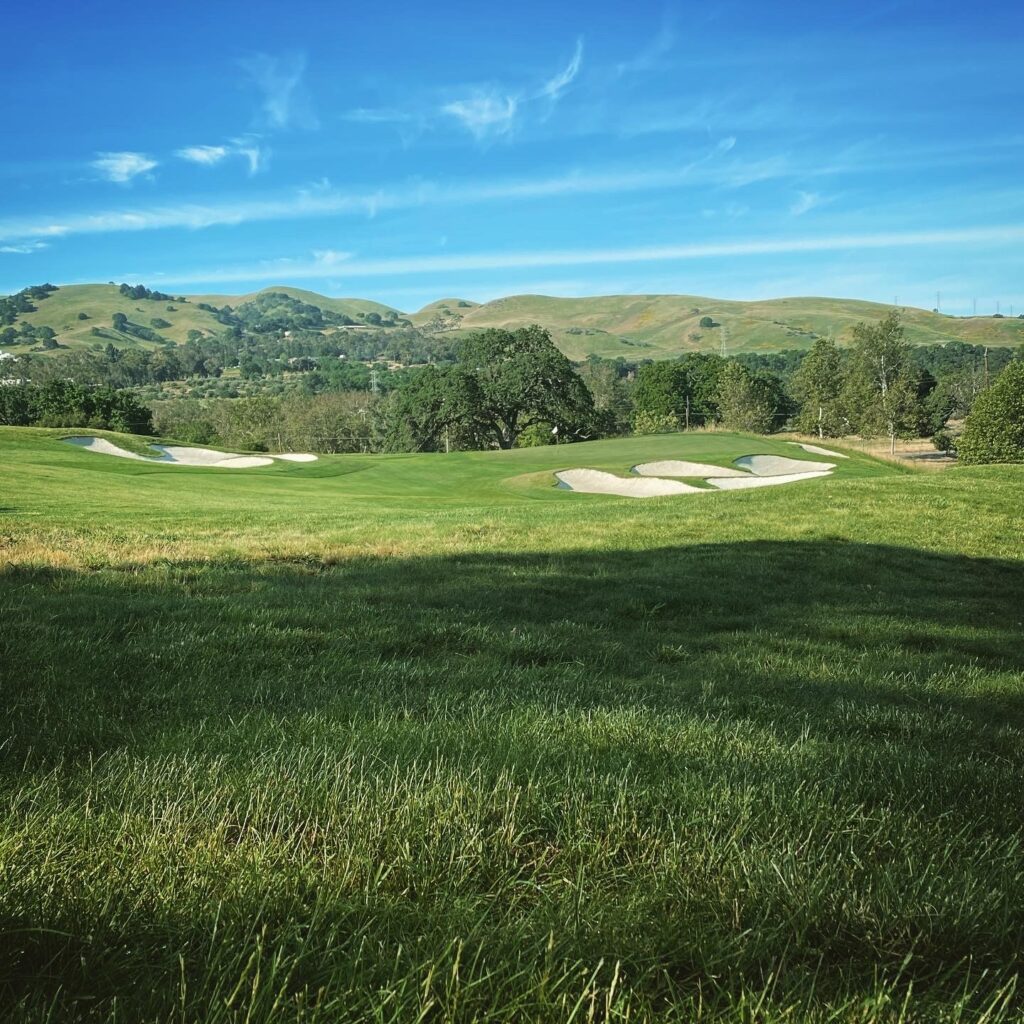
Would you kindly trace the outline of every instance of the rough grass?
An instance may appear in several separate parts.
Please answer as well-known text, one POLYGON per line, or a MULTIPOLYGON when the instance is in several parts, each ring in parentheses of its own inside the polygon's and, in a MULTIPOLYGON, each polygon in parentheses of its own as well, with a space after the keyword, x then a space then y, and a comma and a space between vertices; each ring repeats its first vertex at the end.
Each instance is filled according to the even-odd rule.
POLYGON ((62 447, 58 431, 0 430, 2 740, 0 778, 0 1016, 21 1021, 995 1021, 1020 1019, 1024 936, 1022 623, 1021 469, 911 473, 855 455, 829 479, 760 491, 641 501, 576 495, 551 488, 550 469, 576 463, 621 472, 642 455, 714 461, 783 445, 727 435, 674 436, 491 455, 326 458, 319 464, 236 472, 141 465, 62 447))

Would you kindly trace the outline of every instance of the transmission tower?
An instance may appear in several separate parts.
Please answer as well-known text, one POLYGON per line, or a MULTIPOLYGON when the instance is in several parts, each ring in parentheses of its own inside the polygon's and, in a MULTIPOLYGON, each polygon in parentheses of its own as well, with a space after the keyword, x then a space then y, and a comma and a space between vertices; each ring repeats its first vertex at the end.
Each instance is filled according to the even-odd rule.
POLYGON ((374 394, 378 394, 380 390, 379 374, 375 366, 371 368, 370 377, 370 391, 374 394))

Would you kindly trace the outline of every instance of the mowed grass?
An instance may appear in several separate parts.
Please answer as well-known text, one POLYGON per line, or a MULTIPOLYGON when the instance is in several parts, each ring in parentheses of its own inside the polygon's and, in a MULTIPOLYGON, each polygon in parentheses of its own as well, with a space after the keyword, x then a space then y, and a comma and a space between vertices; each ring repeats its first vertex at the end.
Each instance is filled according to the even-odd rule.
POLYGON ((1022 471, 1012 466, 918 474, 852 454, 831 478, 764 490, 635 501, 557 491, 551 470, 581 465, 625 473, 633 462, 673 457, 720 463, 750 452, 802 454, 781 441, 721 434, 678 435, 494 454, 338 457, 248 471, 149 466, 69 448, 56 431, 0 429, 0 504, 3 738, 0 754, 0 1017, 28 1021, 1018 1021, 1024 932, 1024 705, 1022 471))

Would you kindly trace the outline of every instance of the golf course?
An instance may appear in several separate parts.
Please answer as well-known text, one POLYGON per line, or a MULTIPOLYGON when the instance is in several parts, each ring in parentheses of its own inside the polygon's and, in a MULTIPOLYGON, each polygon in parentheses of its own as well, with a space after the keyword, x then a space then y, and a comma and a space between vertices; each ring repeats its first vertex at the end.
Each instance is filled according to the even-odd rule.
POLYGON ((225 1022, 573 1021, 872 1022, 1021 1020, 1024 959, 1024 466, 961 466, 930 473, 829 442, 831 468, 778 486, 717 490, 676 470, 687 492, 639 500, 560 487, 556 473, 583 469, 642 481, 633 468, 695 462, 735 482, 753 466, 823 461, 785 437, 697 431, 498 451, 330 455, 303 462, 230 451, 224 465, 182 463, 180 441, 90 430, 0 426, 0 1019, 14 1021, 225 1022), (87 434, 142 459, 66 443, 87 434))

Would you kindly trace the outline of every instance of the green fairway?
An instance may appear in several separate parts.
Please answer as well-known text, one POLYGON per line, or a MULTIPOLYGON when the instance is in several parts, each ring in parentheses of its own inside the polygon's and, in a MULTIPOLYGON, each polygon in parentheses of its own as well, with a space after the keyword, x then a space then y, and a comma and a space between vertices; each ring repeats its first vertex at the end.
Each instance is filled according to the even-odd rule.
MULTIPOLYGON (((757 452, 818 461, 782 439, 714 433, 657 436, 490 453, 322 456, 318 462, 240 470, 151 465, 83 451, 60 440, 82 432, 0 427, 0 701, 0 1019, 19 1021, 494 1021, 1019 1021, 1024 930, 1024 467, 985 467, 923 474, 850 452, 830 477, 771 488, 638 500, 556 489, 553 471, 581 466, 626 475, 635 463, 677 458, 725 466, 757 452)), ((139 452, 141 439, 101 435, 139 452)))

